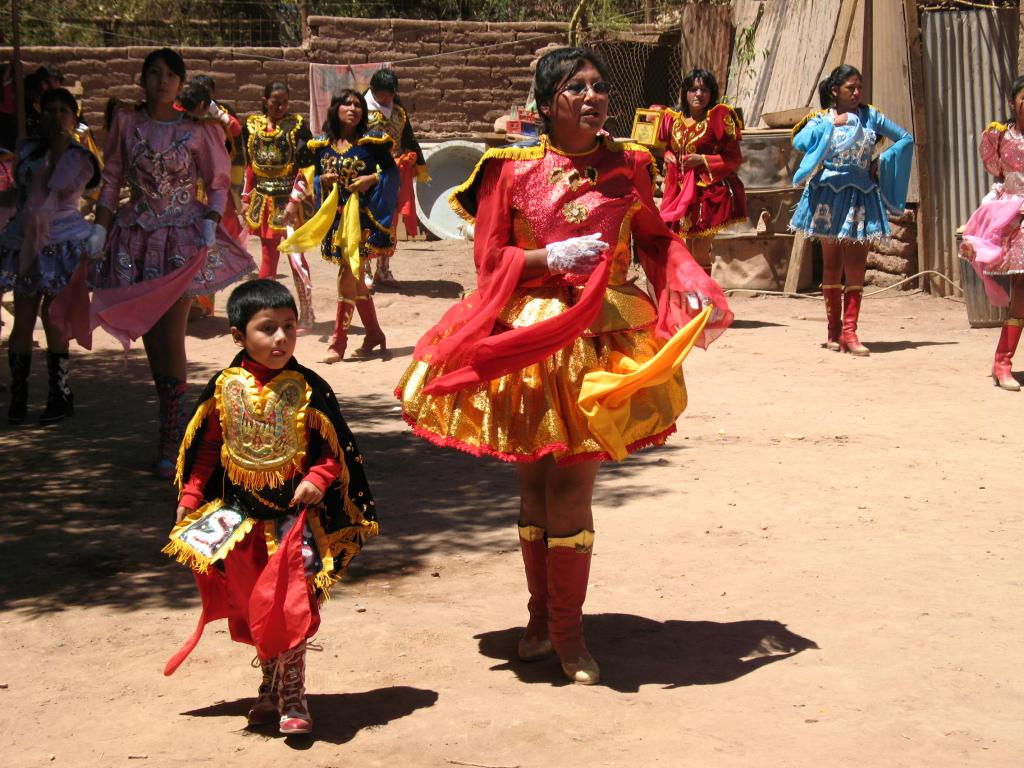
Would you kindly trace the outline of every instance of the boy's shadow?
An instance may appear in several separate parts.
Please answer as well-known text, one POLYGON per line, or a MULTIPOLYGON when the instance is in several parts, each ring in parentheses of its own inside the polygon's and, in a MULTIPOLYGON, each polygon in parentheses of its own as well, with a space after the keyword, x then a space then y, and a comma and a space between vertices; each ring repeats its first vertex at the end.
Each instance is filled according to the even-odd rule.
MULTIPOLYGON (((356 693, 311 694, 307 697, 314 724, 314 731, 310 735, 283 737, 277 731, 276 724, 244 729, 252 734, 272 738, 284 738, 287 744, 296 749, 307 749, 316 741, 340 745, 349 742, 363 729, 383 725, 411 714, 416 710, 434 705, 439 697, 436 691, 404 686, 395 686, 356 693)), ((253 702, 253 698, 242 698, 188 711, 181 714, 196 717, 233 717, 244 718, 253 702)))
MULTIPOLYGON (((792 632, 779 622, 770 620, 750 620, 734 622, 686 621, 670 620, 661 622, 630 614, 585 614, 583 621, 588 647, 601 666, 601 684, 620 692, 636 693, 646 683, 668 688, 729 682, 771 663, 817 646, 813 641, 792 632)), ((476 635, 483 656, 504 660, 492 670, 511 670, 525 683, 568 684, 555 657, 540 662, 524 663, 515 658, 516 645, 524 629, 517 627, 476 635)))

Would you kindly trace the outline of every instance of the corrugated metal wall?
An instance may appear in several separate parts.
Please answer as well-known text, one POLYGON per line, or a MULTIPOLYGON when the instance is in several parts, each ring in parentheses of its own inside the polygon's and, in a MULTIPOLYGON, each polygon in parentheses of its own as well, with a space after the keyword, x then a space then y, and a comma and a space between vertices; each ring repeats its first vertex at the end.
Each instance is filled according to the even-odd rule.
MULTIPOLYGON (((934 11, 921 13, 921 23, 926 110, 929 129, 929 171, 934 207, 926 221, 920 221, 918 226, 929 226, 932 233, 933 253, 920 255, 920 269, 934 269, 959 284, 959 271, 954 239, 955 230, 964 224, 993 182, 984 169, 978 153, 979 136, 989 122, 1007 117, 1008 109, 1005 93, 1014 76, 1017 57, 1018 9, 979 9, 968 11, 934 11)), ((930 277, 930 291, 939 295, 947 295, 952 292, 946 282, 930 277)))

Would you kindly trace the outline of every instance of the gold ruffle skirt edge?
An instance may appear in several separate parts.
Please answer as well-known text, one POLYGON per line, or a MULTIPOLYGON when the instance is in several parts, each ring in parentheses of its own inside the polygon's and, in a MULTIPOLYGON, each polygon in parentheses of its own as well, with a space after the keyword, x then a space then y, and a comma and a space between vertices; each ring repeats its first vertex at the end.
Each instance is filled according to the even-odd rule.
MULTIPOLYGON (((583 336, 547 359, 490 381, 449 394, 433 396, 423 394, 424 387, 449 369, 415 361, 406 371, 394 393, 402 401, 403 417, 417 435, 439 446, 454 448, 478 456, 489 456, 510 462, 535 462, 551 454, 559 465, 588 460, 608 461, 612 459, 593 434, 578 403, 584 375, 595 370, 612 370, 613 353, 620 353, 642 364, 654 356, 663 344, 653 335, 653 325, 583 336)), ((675 422, 687 404, 683 372, 681 368, 666 382, 640 390, 630 398, 626 432, 622 436, 628 452, 663 444, 676 429, 675 422)))

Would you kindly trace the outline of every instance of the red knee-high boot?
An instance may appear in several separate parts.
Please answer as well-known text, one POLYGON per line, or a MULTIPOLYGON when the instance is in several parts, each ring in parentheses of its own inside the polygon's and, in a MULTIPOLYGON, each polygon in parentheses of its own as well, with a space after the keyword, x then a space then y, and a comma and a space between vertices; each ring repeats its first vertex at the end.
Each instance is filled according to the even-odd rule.
POLYGON ((571 537, 548 537, 548 627, 550 640, 561 662, 563 671, 568 678, 577 683, 588 685, 596 684, 600 678, 599 668, 586 646, 583 635, 582 618, 582 607, 586 597, 594 536, 593 532, 584 530, 571 537))
POLYGON ((821 284, 822 292, 826 308, 827 326, 827 338, 826 349, 833 351, 840 351, 840 338, 842 331, 842 286, 837 284, 821 284))
POLYGON ((365 331, 364 339, 361 347, 354 351, 353 357, 371 357, 374 353, 374 349, 379 346, 381 355, 387 355, 387 344, 385 335, 378 321, 372 296, 367 296, 356 301, 355 306, 365 331))
POLYGON ((548 590, 547 543, 544 529, 536 526, 519 525, 518 530, 528 589, 530 596, 528 603, 529 622, 522 637, 518 642, 517 651, 518 658, 523 661, 535 661, 549 656, 553 651, 552 645, 548 637, 548 590))
POLYGON ((1020 391, 1022 385, 1012 376, 1012 359, 1019 341, 1024 323, 1024 319, 1009 318, 1002 328, 996 351, 991 375, 996 386, 1011 391, 1020 391))
POLYGON ((276 279, 279 256, 278 245, 281 239, 278 238, 274 239, 262 239, 262 258, 259 273, 259 278, 265 278, 276 279))
POLYGON ((327 358, 326 362, 337 362, 344 359, 347 343, 348 332, 355 306, 352 300, 343 298, 338 300, 335 325, 327 347, 333 354, 327 358))
POLYGON ((863 294, 863 286, 853 286, 847 285, 844 294, 844 310, 842 332, 839 341, 841 351, 850 353, 855 356, 870 356, 870 350, 860 342, 857 333, 858 322, 863 294))

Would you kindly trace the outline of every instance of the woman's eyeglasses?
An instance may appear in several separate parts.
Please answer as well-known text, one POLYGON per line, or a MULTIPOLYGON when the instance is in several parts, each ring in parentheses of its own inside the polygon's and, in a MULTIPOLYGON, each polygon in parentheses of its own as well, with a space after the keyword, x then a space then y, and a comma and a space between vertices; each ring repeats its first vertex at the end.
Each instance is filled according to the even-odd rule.
POLYGON ((600 81, 590 84, 579 81, 574 81, 563 86, 560 90, 574 96, 578 96, 582 95, 588 90, 599 96, 607 96, 610 91, 610 85, 604 81, 600 81))

